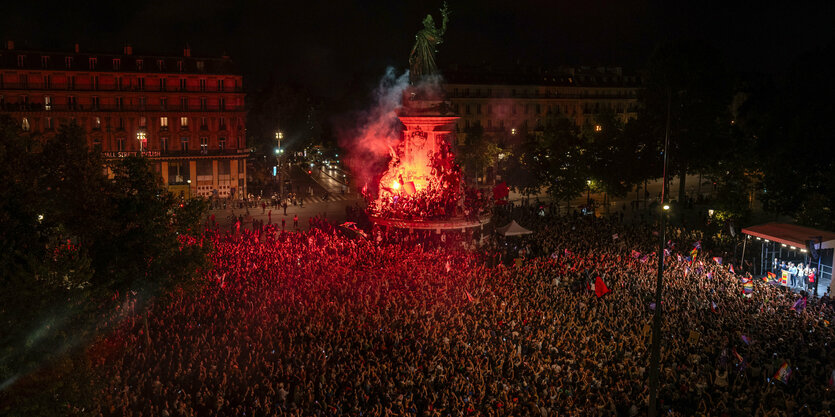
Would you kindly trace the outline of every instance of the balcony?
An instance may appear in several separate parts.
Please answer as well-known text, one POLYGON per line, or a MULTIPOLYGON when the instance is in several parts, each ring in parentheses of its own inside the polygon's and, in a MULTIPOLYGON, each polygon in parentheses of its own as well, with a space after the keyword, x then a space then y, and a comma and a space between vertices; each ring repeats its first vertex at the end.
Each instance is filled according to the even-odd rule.
MULTIPOLYGON (((244 156, 249 153, 249 149, 245 148, 243 149, 220 149, 198 150, 190 150, 186 151, 180 150, 166 150, 152 149, 143 151, 141 155, 151 158, 189 158, 212 157, 231 157, 244 156)), ((139 151, 105 151, 101 154, 106 158, 122 158, 132 156, 141 156, 139 151)))
POLYGON ((11 112, 119 112, 154 112, 177 113, 210 113, 233 112, 241 112, 246 110, 244 106, 227 106, 223 109, 217 106, 209 106, 204 110, 174 110, 166 109, 166 106, 136 105, 124 105, 118 106, 114 104, 110 105, 105 105, 99 104, 98 106, 79 104, 71 105, 63 104, 61 105, 51 104, 49 110, 45 109, 43 104, 39 103, 5 103, 0 106, 0 111, 11 112))
POLYGON ((137 86, 120 86, 113 84, 85 85, 80 86, 76 83, 72 88, 65 84, 57 84, 53 81, 50 85, 37 84, 30 82, 28 84, 7 82, 0 86, 0 89, 9 90, 44 91, 64 91, 117 92, 121 92, 184 93, 216 94, 219 93, 244 93, 243 87, 225 87, 220 91, 211 88, 201 91, 200 88, 191 88, 181 89, 178 87, 170 88, 172 87, 160 88, 159 86, 153 87, 145 86, 141 88, 137 86))

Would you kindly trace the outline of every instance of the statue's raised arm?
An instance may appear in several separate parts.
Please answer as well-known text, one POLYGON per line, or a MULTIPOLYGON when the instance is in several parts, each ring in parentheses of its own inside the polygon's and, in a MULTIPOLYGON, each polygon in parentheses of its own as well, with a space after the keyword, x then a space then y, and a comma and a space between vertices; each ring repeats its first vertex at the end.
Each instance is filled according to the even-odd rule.
POLYGON ((419 31, 415 37, 415 43, 411 52, 409 60, 410 68, 410 81, 413 85, 418 83, 422 77, 438 73, 435 56, 437 52, 436 46, 443 42, 443 36, 445 32, 449 18, 449 11, 446 2, 441 10, 442 20, 441 29, 436 28, 432 15, 427 15, 423 21, 424 28, 419 31))

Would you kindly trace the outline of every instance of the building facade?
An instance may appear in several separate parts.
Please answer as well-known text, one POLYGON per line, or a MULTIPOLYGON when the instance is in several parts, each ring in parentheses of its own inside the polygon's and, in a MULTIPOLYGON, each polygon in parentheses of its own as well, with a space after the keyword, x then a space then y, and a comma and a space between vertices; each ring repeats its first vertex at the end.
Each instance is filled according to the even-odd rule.
POLYGON ((73 52, 16 51, 12 42, 7 42, 6 48, 0 51, 0 111, 19 121, 23 130, 35 136, 54 134, 61 125, 75 121, 87 131, 88 147, 111 160, 139 154, 147 156, 169 190, 185 197, 199 196, 234 197, 246 196, 246 163, 245 114, 242 80, 229 57, 215 58, 193 57, 187 47, 181 57, 134 55, 131 46, 125 46, 122 54, 80 52, 77 44, 73 52))
POLYGON ((486 133, 498 138, 505 136, 509 137, 541 132, 549 117, 561 115, 572 120, 579 126, 595 123, 595 115, 605 110, 611 110, 622 122, 637 117, 637 94, 642 85, 642 79, 637 75, 624 75, 621 67, 582 67, 578 68, 564 68, 552 73, 495 72, 488 70, 455 70, 445 72, 445 93, 452 106, 452 111, 460 116, 457 127, 460 141, 465 140, 467 129, 476 124, 480 125, 486 133))

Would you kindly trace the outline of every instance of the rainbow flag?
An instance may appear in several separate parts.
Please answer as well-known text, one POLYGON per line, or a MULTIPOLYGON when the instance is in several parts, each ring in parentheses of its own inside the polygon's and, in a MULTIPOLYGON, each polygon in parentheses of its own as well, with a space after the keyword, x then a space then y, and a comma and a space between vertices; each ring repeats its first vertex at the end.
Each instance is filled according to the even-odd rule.
POLYGON ((718 264, 721 265, 723 260, 723 258, 721 257, 715 257, 711 258, 718 264))
POLYGON ((766 282, 774 280, 776 280, 777 275, 775 273, 771 272, 767 272, 766 276, 764 279, 766 282))
POLYGON ((733 274, 735 274, 735 271, 733 265, 734 264, 730 264, 729 268, 729 272, 733 274))
POLYGON ((699 248, 698 247, 694 247, 691 251, 690 253, 691 257, 695 259, 697 257, 699 250, 699 248))
POLYGON ((782 381, 784 384, 788 384, 788 379, 790 378, 792 371, 787 362, 784 361, 775 374, 773 379, 782 381))
POLYGON ((752 293, 754 289, 754 285, 752 280, 749 280, 745 282, 744 281, 743 286, 744 294, 748 295, 752 293))

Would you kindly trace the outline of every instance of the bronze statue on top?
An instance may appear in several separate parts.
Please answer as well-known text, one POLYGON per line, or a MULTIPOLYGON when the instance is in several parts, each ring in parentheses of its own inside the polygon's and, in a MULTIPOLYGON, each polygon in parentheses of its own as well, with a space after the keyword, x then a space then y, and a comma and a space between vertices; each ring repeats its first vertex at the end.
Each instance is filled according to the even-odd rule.
POLYGON ((432 75, 437 73, 437 67, 435 58, 436 52, 436 46, 443 42, 442 36, 444 35, 448 21, 450 12, 445 1, 441 10, 442 24, 440 29, 436 28, 432 15, 429 13, 423 21, 424 28, 419 31, 416 35, 415 44, 410 54, 409 62, 410 66, 410 83, 413 85, 417 84, 424 76, 432 75))

